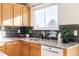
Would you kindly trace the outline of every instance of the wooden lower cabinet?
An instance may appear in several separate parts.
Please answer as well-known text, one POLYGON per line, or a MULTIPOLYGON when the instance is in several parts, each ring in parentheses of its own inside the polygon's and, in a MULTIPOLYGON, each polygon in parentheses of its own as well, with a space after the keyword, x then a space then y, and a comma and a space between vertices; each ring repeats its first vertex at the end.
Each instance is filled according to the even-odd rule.
POLYGON ((70 48, 64 49, 63 50, 63 55, 66 56, 79 56, 79 46, 78 45, 70 48))
POLYGON ((40 49, 35 48, 31 48, 30 51, 30 56, 41 56, 41 52, 40 49))
MULTIPOLYGON (((16 40, 18 41, 11 41, 4 43, 0 43, 0 51, 8 55, 9 56, 41 56, 41 52, 42 54, 41 49, 41 45, 37 43, 28 42, 20 40, 16 40)), ((79 56, 79 45, 71 47, 64 49, 63 50, 63 56, 79 56)))
POLYGON ((1 42, 3 43, 0 43, 1 44, 0 49, 1 52, 5 53, 5 43, 1 42))
POLYGON ((79 45, 78 47, 78 57, 79 55, 79 45))
POLYGON ((20 50, 21 52, 20 47, 20 43, 17 41, 12 42, 14 41, 10 42, 7 42, 6 45, 5 50, 5 54, 7 54, 9 56, 21 56, 20 50))
POLYGON ((21 45, 22 45, 21 48, 21 55, 24 56, 40 56, 41 54, 41 45, 39 44, 28 42, 23 41, 21 45))
POLYGON ((22 45, 21 48, 21 56, 29 56, 29 50, 30 52, 29 47, 29 42, 25 42, 23 41, 21 45, 22 45))
POLYGON ((30 43, 30 56, 41 56, 41 45, 36 43, 30 43))
POLYGON ((5 53, 9 56, 17 56, 18 55, 17 50, 18 49, 14 47, 16 46, 9 45, 11 46, 6 46, 6 52, 5 53))
POLYGON ((4 53, 9 56, 29 56, 29 42, 23 41, 16 40, 18 41, 14 41, 6 42, 5 45, 1 45, 0 47, 0 51, 4 53))

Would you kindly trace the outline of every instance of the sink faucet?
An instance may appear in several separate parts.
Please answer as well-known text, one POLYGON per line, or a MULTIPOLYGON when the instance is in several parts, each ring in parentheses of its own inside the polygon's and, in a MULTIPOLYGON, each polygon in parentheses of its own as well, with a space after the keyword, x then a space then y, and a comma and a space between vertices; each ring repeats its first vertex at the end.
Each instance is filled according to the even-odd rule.
POLYGON ((42 31, 40 35, 42 39, 46 37, 46 35, 44 31, 42 31))

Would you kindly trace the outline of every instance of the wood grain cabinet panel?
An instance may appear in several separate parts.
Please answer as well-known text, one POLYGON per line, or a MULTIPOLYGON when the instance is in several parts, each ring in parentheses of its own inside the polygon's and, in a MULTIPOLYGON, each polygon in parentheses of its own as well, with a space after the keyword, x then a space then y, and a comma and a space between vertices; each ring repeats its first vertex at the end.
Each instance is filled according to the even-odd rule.
POLYGON ((15 4, 3 3, 1 4, 0 2, 0 26, 3 26, 1 25, 6 26, 30 26, 30 7, 22 6, 21 7, 18 3, 17 5, 15 4))
POLYGON ((36 43, 30 43, 30 56, 41 56, 41 45, 36 43))
POLYGON ((10 46, 6 46, 6 54, 9 56, 17 56, 16 50, 15 46, 9 45, 10 46))
POLYGON ((6 51, 6 54, 10 56, 21 56, 21 54, 20 50, 21 52, 20 47, 20 43, 15 41, 16 42, 7 42, 6 45, 6 49, 5 47, 6 51))
POLYGON ((40 49, 30 48, 30 56, 41 56, 41 52, 40 49))
POLYGON ((30 8, 28 7, 23 7, 23 26, 30 26, 30 8))
POLYGON ((40 49, 41 45, 37 43, 34 43, 30 42, 30 48, 35 48, 40 49))
POLYGON ((29 50, 30 52, 29 47, 29 42, 22 42, 21 51, 21 55, 24 56, 29 56, 29 50))
POLYGON ((40 44, 28 42, 24 41, 16 40, 17 41, 13 41, 5 42, 5 45, 1 45, 0 47, 0 51, 1 51, 8 55, 9 56, 41 56, 41 45, 40 44))
POLYGON ((6 43, 2 42, 0 44, 0 52, 5 53, 5 44, 6 43))
POLYGON ((2 24, 2 4, 0 2, 0 27, 2 24))
POLYGON ((79 55, 79 45, 78 47, 78 57, 79 55))
POLYGON ((70 48, 64 49, 63 48, 63 52, 64 54, 62 55, 67 56, 79 56, 79 46, 75 46, 70 48))
POLYGON ((13 8, 12 4, 4 3, 3 6, 3 15, 2 13, 3 17, 3 21, 2 22, 4 23, 1 23, 5 26, 12 26, 13 22, 12 24, 13 17, 12 19, 13 13, 13 9, 11 8, 13 8))
POLYGON ((22 7, 18 5, 14 5, 14 26, 22 26, 22 7))
POLYGON ((0 2, 0 26, 3 26, 1 25, 6 26, 30 26, 30 7, 24 6, 20 6, 19 4, 15 4, 3 3, 1 4, 0 2))
POLYGON ((78 46, 77 46, 73 48, 68 50, 68 52, 69 50, 68 55, 74 56, 78 56, 78 46))

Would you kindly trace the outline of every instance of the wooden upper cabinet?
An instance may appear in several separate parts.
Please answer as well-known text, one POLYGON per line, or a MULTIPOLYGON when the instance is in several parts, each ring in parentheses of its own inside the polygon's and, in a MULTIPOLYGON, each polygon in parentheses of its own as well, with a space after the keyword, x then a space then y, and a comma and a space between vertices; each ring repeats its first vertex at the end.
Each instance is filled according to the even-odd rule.
POLYGON ((3 12, 2 16, 3 14, 2 18, 3 16, 2 20, 3 18, 2 24, 5 26, 12 26, 12 22, 13 18, 12 19, 13 13, 13 8, 12 10, 13 6, 12 4, 5 4, 7 3, 3 4, 3 11, 1 12, 3 12))
POLYGON ((23 7, 23 26, 30 26, 30 8, 28 7, 23 7))
POLYGON ((30 8, 26 6, 20 6, 19 4, 17 5, 15 4, 3 3, 1 4, 0 5, 0 27, 1 25, 6 26, 30 26, 30 8))
POLYGON ((14 26, 21 26, 22 24, 22 7, 18 5, 14 5, 14 26))
POLYGON ((2 24, 2 4, 0 2, 0 27, 2 24))

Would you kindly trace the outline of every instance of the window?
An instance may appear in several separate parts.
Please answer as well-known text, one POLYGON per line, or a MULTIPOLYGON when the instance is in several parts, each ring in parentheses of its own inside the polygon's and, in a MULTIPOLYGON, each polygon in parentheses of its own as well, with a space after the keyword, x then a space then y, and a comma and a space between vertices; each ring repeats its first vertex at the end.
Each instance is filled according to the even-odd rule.
POLYGON ((57 9, 58 11, 57 6, 56 4, 55 6, 51 6, 46 8, 46 17, 45 15, 46 19, 46 27, 51 27, 53 29, 58 29, 58 14, 56 13, 58 13, 57 9))
POLYGON ((35 21, 34 24, 35 22, 34 26, 38 28, 41 27, 49 27, 56 30, 56 29, 60 29, 58 27, 58 12, 57 5, 52 5, 50 6, 49 6, 42 8, 39 9, 39 8, 35 10, 34 11, 34 19, 35 21))
POLYGON ((44 19, 44 9, 39 9, 41 10, 36 10, 35 13, 35 27, 44 27, 45 26, 44 19))

